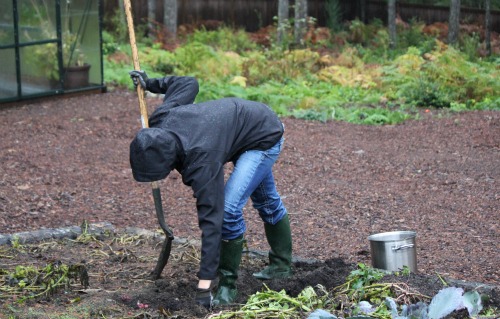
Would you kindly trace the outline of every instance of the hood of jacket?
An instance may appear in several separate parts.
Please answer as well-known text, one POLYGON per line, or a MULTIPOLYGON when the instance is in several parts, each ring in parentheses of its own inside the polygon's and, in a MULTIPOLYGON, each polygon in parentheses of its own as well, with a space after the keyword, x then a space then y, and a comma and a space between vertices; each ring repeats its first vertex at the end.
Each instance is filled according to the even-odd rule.
POLYGON ((172 134, 165 130, 160 128, 142 128, 136 135, 130 145, 130 163, 134 179, 139 182, 148 182, 157 181, 165 178, 175 167, 178 158, 177 151, 178 151, 176 139, 172 134))

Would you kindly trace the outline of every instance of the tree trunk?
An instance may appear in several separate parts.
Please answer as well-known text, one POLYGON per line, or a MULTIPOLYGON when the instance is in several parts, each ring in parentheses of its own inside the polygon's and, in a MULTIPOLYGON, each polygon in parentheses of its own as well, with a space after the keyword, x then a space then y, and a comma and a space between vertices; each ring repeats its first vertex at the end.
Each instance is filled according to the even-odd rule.
POLYGON ((176 37, 177 30, 178 8, 177 0, 164 0, 164 24, 169 37, 174 40, 176 37))
POLYGON ((125 9, 123 0, 119 0, 118 2, 119 10, 119 17, 120 21, 123 25, 127 25, 127 23, 125 13, 125 9))
POLYGON ((366 23, 366 0, 357 0, 357 18, 361 20, 364 23, 366 23))
POLYGON ((148 35, 150 38, 154 38, 155 32, 152 31, 155 29, 156 23, 156 0, 148 0, 148 35))
POLYGON ((282 44, 284 38, 288 28, 289 24, 289 0, 279 0, 278 5, 278 21, 277 36, 277 40, 278 44, 282 44))
POLYGON ((294 32, 295 44, 302 46, 304 43, 304 37, 306 33, 307 25, 307 0, 295 0, 295 11, 294 32))
POLYGON ((491 0, 485 0, 485 27, 486 31, 485 36, 486 47, 487 55, 491 57, 492 52, 491 45, 491 0))
POLYGON ((448 43, 451 45, 456 45, 458 41, 459 29, 460 4, 460 0, 451 0, 450 4, 450 8, 448 38, 448 43))
POLYGON ((397 41, 396 17, 396 0, 389 0, 388 3, 388 21, 389 41, 389 45, 391 49, 395 49, 397 41))

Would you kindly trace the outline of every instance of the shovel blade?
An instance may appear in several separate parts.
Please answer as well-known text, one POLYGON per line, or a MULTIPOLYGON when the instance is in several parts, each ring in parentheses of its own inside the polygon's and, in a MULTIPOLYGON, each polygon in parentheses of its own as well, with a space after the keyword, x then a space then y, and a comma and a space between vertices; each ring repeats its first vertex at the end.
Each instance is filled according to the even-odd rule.
POLYGON ((156 280, 160 278, 162 272, 168 261, 170 255, 172 243, 172 239, 168 236, 167 236, 162 246, 162 250, 161 251, 155 268, 151 273, 149 277, 154 280, 156 280))

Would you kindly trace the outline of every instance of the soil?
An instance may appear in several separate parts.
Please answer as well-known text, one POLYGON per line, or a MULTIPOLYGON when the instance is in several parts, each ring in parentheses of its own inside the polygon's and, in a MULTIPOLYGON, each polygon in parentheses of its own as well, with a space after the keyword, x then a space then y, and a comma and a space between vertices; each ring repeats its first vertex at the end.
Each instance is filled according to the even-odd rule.
MULTIPOLYGON (((307 286, 321 284, 330 289, 341 284, 358 263, 371 264, 369 235, 386 231, 409 230, 416 232, 418 273, 401 278, 422 293, 433 296, 443 285, 440 278, 476 282, 496 287, 500 281, 499 221, 500 203, 500 112, 482 111, 452 114, 436 110, 421 113, 421 119, 390 126, 364 126, 332 121, 326 123, 285 118, 285 148, 274 169, 278 189, 289 212, 293 234, 295 275, 291 280, 266 282, 269 288, 296 294, 307 286)), ((0 108, 0 218, 0 234, 79 225, 85 220, 91 223, 108 221, 118 229, 137 227, 153 231, 158 229, 150 186, 133 181, 128 161, 128 146, 140 126, 136 93, 118 90, 113 92, 37 100, 7 105, 0 108)), ((30 247, 14 261, 4 258, 13 252, 0 253, 0 268, 26 261, 42 263, 55 259, 75 263, 84 259, 90 274, 90 289, 80 291, 81 302, 69 303, 75 292, 63 294, 28 303, 18 318, 31 318, 26 312, 58 307, 86 312, 82 317, 99 317, 99 311, 109 318, 123 318, 123 304, 137 315, 139 302, 181 318, 203 318, 209 313, 193 304, 197 260, 187 256, 197 256, 198 245, 177 244, 160 281, 145 280, 154 265, 159 249, 157 244, 145 240, 136 246, 124 248, 115 242, 81 245, 72 242, 44 249, 30 247), (117 252, 126 251, 126 261, 117 252), (95 250, 107 252, 104 256, 95 250)), ((177 238, 195 241, 200 237, 191 189, 183 185, 179 173, 172 172, 160 185, 167 222, 177 238)), ((264 265, 266 259, 249 257, 243 263, 239 280, 240 302, 264 286, 250 275, 264 265)), ((245 209, 248 249, 264 253, 268 249, 261 222, 249 203, 245 209)), ((151 97, 146 100, 150 113, 160 100, 151 97)), ((491 303, 498 306, 498 287, 491 290, 491 303)))

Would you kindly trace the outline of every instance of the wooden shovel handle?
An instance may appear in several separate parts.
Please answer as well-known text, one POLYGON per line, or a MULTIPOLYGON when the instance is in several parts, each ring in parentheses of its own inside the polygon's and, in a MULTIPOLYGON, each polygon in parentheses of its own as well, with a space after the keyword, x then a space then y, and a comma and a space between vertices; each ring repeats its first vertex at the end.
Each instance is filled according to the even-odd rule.
MULTIPOLYGON (((160 191, 158 182, 151 182, 156 213, 159 223, 166 236, 155 270, 151 274, 152 278, 156 279, 160 278, 161 273, 168 261, 170 254, 172 242, 174 238, 172 232, 166 224, 163 211, 160 191)), ((139 71, 140 67, 138 53, 135 36, 133 21, 131 4, 130 0, 124 0, 124 7, 126 15, 133 60, 134 70, 139 71)), ((143 128, 149 127, 148 120, 148 114, 144 96, 144 91, 141 85, 137 85, 137 91, 139 102, 141 118, 141 123, 143 128)))
MULTIPOLYGON (((138 71, 141 70, 140 68, 138 52, 136 42, 133 20, 131 2, 130 0, 124 0, 124 7, 126 15, 129 34, 130 43, 132 54, 134 69, 138 71)), ((148 120, 148 115, 147 108, 144 97, 144 90, 141 85, 137 85, 137 91, 139 102, 140 111, 141 117, 141 123, 143 128, 149 127, 148 120)))

